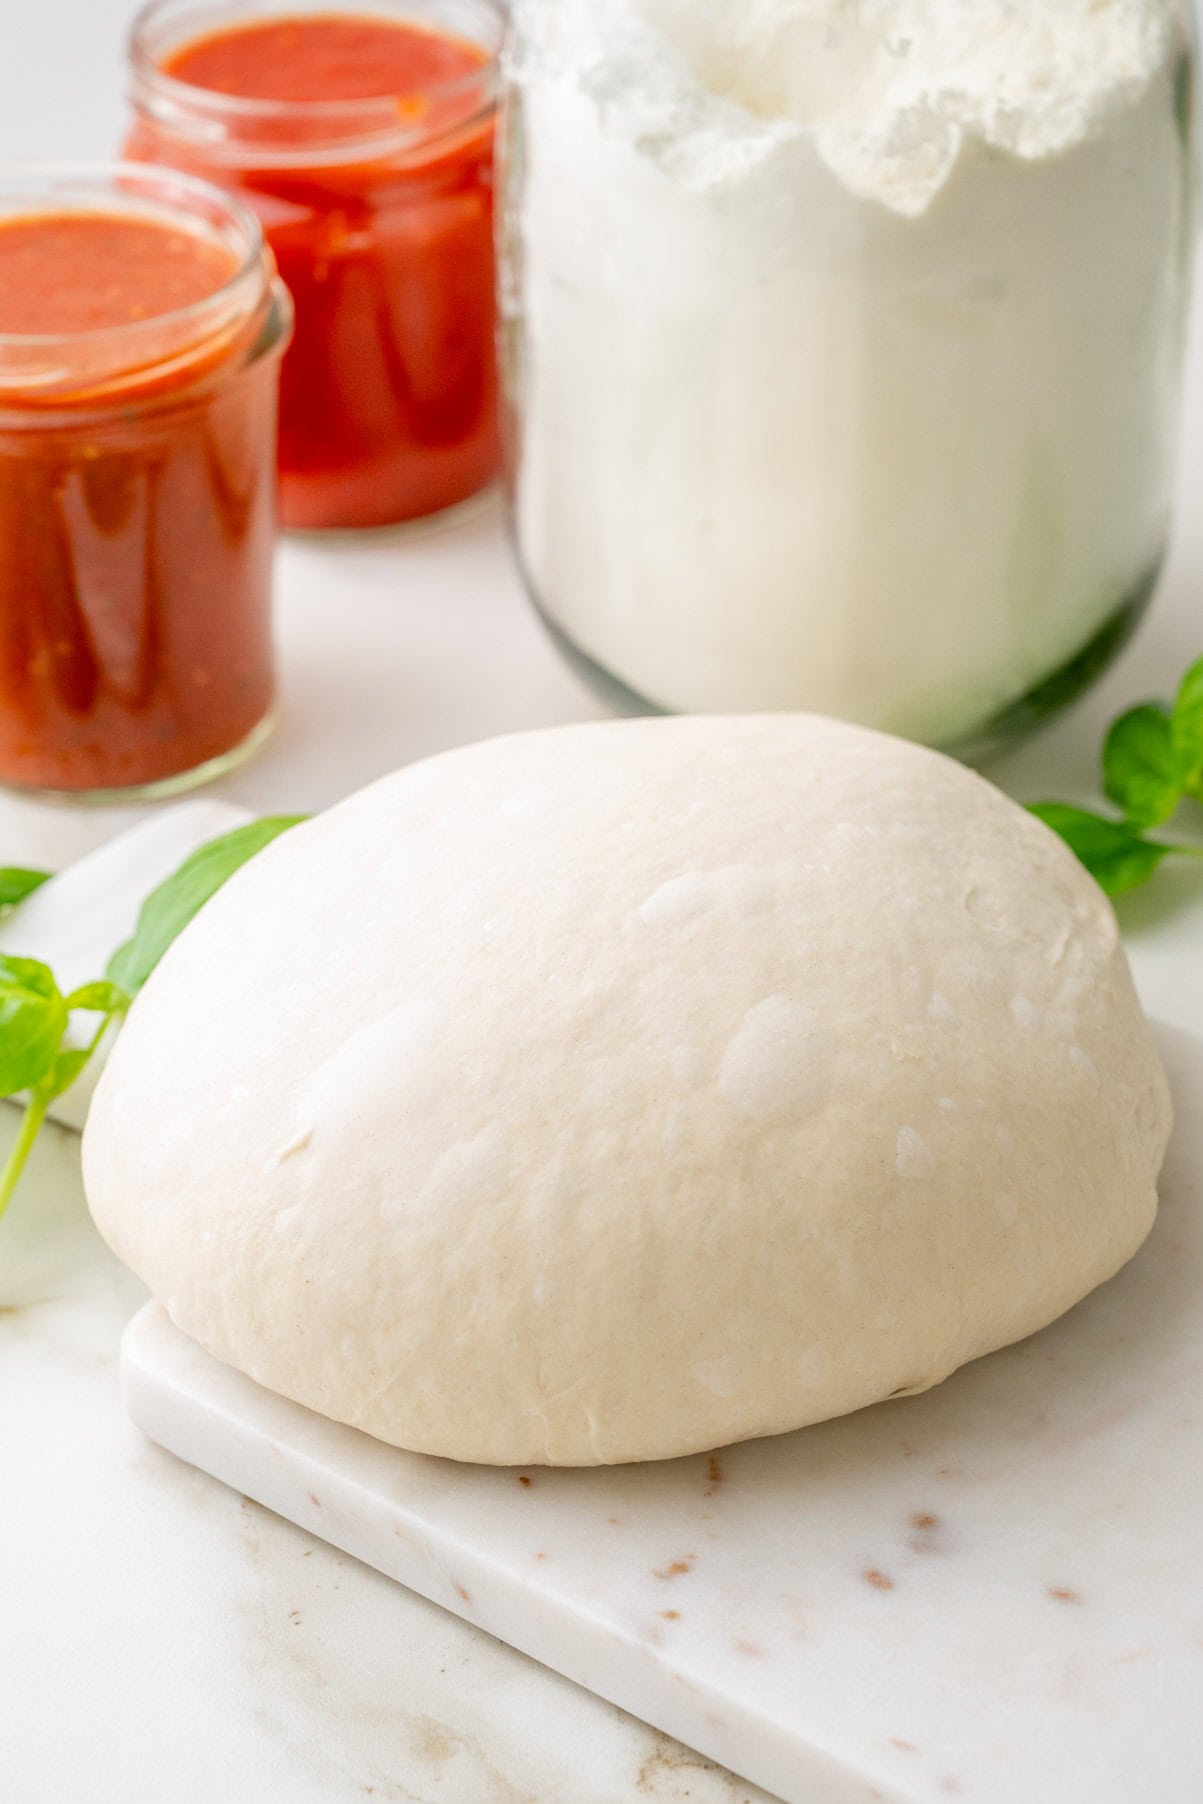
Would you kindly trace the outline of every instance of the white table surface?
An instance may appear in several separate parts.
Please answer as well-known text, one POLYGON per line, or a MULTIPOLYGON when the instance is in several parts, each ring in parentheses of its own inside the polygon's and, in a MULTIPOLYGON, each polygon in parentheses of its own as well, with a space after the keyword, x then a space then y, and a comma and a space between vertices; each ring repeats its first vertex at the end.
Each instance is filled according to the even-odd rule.
MULTIPOLYGON (((51 1129, 0 1234, 0 1795, 7 1804, 359 1804, 617 1804, 645 1798, 694 1804, 763 1804, 763 1794, 156 1450, 125 1421, 114 1380, 118 1334, 143 1292, 100 1246, 82 1207, 75 1136, 51 1129)), ((554 655, 528 611, 506 554, 495 501, 465 521, 424 532, 284 543, 277 568, 285 709, 276 735, 259 758, 212 791, 260 811, 317 809, 401 762, 500 731, 579 719, 600 712, 554 655)), ((5 0, 0 68, 0 156, 107 154, 121 123, 120 41, 127 8, 117 0, 5 0)), ((1088 703, 990 773, 1018 796, 1090 794, 1104 722, 1128 701, 1167 691, 1203 643, 1203 355, 1191 362, 1177 544, 1153 614, 1134 646, 1088 703)), ((1123 904, 1122 919, 1145 1005, 1166 1022, 1203 1029, 1203 881, 1196 868, 1166 869, 1148 892, 1123 904)), ((138 817, 130 810, 94 812, 43 806, 0 795, 0 863, 64 864, 138 817)), ((2 1111, 0 1146, 11 1138, 16 1115, 2 1111)))

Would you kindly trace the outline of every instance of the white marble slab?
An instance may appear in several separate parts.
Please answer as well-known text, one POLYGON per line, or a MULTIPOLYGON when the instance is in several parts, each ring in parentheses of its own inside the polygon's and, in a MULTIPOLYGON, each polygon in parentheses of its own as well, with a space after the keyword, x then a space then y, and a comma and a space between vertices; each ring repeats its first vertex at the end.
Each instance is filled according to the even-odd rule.
POLYGON ((1203 1540, 1198 1531, 1203 1446, 1203 1041, 1167 1029, 1163 1039, 1180 1111, 1159 1224, 1145 1249, 1122 1275, 1041 1336, 966 1369, 936 1391, 783 1438, 666 1464, 593 1472, 473 1468, 399 1452, 275 1397, 208 1357, 150 1305, 127 1330, 122 1364, 128 1409, 153 1439, 244 1493, 795 1804, 939 1804, 956 1797, 987 1804, 1197 1804, 1203 1792, 1203 1540))

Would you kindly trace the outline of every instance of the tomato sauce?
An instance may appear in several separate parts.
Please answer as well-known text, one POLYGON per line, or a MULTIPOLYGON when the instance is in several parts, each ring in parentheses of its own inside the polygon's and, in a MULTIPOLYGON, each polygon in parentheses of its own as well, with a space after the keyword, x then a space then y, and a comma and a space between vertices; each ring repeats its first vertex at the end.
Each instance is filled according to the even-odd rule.
POLYGON ((287 331, 287 302, 272 295, 269 265, 244 271, 230 246, 181 225, 101 209, 18 214, 0 223, 0 782, 43 791, 103 794, 173 786, 247 742, 272 712, 270 580, 274 519, 275 398, 279 351, 287 331))
POLYGON ((296 330, 282 373, 280 428, 281 516, 293 527, 370 526, 411 519, 460 503, 492 480, 498 465, 492 186, 494 86, 492 52, 479 43, 378 14, 318 13, 266 18, 207 33, 161 52, 134 83, 139 115, 127 147, 132 156, 184 166, 236 190, 257 212, 296 307, 296 330), (216 151, 186 125, 191 117, 212 121, 214 106, 226 130, 216 151))
POLYGON ((0 334, 55 335, 85 333, 136 322, 184 308, 213 294, 235 275, 238 261, 230 249, 189 232, 165 230, 161 225, 119 215, 68 213, 14 217, 0 222, 0 334))
POLYGON ((205 35, 164 58, 164 72, 186 83, 239 98, 296 102, 372 99, 388 94, 419 107, 426 91, 468 74, 486 62, 486 52, 469 41, 403 22, 368 16, 315 14, 268 19, 205 35))

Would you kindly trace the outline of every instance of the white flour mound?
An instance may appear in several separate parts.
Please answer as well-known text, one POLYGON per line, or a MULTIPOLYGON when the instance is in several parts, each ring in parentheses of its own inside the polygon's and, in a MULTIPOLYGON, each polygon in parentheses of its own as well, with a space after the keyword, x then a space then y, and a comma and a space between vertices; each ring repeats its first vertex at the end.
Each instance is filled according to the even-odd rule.
POLYGON ((1090 137, 1139 96, 1176 42, 1181 9, 1176 0, 739 0, 519 0, 516 6, 528 68, 574 69, 605 112, 607 131, 701 182, 728 182, 779 145, 805 134, 846 189, 910 216, 923 211, 946 183, 968 139, 1032 160, 1058 154, 1090 137))

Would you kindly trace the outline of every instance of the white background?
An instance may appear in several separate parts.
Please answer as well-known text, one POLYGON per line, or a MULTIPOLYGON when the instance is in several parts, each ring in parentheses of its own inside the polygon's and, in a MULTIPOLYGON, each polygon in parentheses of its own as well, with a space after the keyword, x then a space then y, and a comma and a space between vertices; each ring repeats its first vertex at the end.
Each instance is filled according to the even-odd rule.
MULTIPOLYGON (((208 1804, 347 1804, 367 1798, 454 1804, 615 1804, 638 1798, 733 1804, 759 1794, 145 1445, 123 1419, 113 1378, 116 1336, 140 1293, 100 1248, 81 1209, 74 1138, 53 1133, 0 1237, 0 1797, 8 1804, 208 1804)), ((285 711, 270 748, 220 790, 256 809, 315 809, 389 768, 435 749, 515 727, 552 723, 598 712, 544 642, 521 596, 504 547, 495 500, 464 522, 425 533, 285 543, 278 568, 285 711)), ((116 0, 0 0, 0 156, 107 155, 119 141, 123 121, 121 45, 127 12, 116 0)), ((1018 794, 1089 793, 1102 724, 1124 703, 1167 690, 1203 645, 1203 381, 1192 365, 1178 542, 1152 621, 1091 702, 992 773, 1018 794)), ((1124 906, 1123 919, 1145 999, 1156 1013, 1184 1025, 1203 1024, 1203 878, 1183 868, 1124 906)), ((66 810, 0 797, 0 862, 63 863, 123 825, 128 814, 66 810)))

